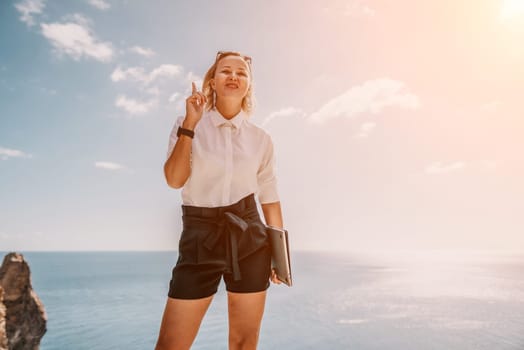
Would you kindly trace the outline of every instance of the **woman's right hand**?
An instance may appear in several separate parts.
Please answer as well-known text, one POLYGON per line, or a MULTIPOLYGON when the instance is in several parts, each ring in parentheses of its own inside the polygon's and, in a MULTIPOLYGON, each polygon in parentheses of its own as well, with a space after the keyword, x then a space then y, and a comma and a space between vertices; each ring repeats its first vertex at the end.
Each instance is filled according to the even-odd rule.
POLYGON ((271 269, 271 274, 270 278, 271 282, 275 283, 276 284, 280 284, 282 283, 278 278, 276 274, 276 272, 274 268, 271 269))
POLYGON ((207 99, 203 93, 198 91, 194 82, 192 82, 192 94, 186 100, 186 114, 184 122, 185 128, 193 129, 200 120, 202 116, 207 99))

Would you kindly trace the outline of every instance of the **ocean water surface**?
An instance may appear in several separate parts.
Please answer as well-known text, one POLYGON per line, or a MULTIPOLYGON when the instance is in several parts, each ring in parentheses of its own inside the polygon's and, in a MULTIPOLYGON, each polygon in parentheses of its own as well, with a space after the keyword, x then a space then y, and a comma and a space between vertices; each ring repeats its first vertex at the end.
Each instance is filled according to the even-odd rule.
MULTIPOLYGON (((406 255, 389 258, 338 253, 304 252, 292 252, 294 287, 272 284, 269 289, 258 349, 373 349, 524 350, 524 255, 487 255, 467 257, 406 255)), ((155 344, 166 299, 171 271, 177 257, 177 252, 22 252, 31 269, 33 287, 45 306, 48 317, 48 330, 41 342, 41 350, 153 349, 155 344)), ((204 319, 192 349, 227 349, 227 297, 223 281, 204 319)))

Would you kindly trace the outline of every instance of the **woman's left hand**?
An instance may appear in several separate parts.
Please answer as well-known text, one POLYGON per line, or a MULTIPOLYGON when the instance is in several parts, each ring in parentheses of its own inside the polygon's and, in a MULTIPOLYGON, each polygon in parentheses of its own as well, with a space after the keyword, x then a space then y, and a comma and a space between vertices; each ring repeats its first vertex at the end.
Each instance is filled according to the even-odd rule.
POLYGON ((271 270, 271 276, 270 278, 271 282, 272 282, 276 284, 280 284, 282 283, 278 278, 276 275, 275 269, 273 267, 271 270))

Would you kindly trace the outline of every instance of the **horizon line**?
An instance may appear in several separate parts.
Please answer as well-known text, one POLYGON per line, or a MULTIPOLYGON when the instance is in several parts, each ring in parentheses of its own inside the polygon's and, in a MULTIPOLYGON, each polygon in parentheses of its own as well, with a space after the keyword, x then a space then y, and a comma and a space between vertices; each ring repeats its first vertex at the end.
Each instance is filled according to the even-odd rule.
MULTIPOLYGON (((423 253, 436 254, 524 254, 524 250, 490 249, 492 250, 480 249, 476 250, 472 249, 463 250, 457 249, 409 249, 411 250, 393 249, 388 250, 370 249, 352 250, 317 248, 319 249, 303 248, 291 248, 290 251, 302 252, 342 253, 363 254, 412 254, 414 253, 419 254, 423 253)), ((0 250, 0 253, 10 254, 8 253, 39 252, 59 253, 63 252, 82 253, 92 252, 90 253, 103 252, 113 253, 128 252, 177 252, 177 249, 158 249, 142 250, 128 249, 116 250, 112 249, 82 250, 71 249, 55 250, 36 250, 16 249, 14 250, 0 250)))

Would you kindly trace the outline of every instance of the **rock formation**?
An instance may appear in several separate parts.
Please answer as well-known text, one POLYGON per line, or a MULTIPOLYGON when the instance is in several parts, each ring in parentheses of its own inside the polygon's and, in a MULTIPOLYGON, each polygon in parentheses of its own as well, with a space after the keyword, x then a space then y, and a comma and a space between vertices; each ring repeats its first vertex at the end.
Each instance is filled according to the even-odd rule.
POLYGON ((6 311, 5 306, 3 303, 3 289, 0 285, 0 350, 7 350, 7 338, 6 334, 5 321, 6 311))
POLYGON ((2 323, 5 327, 5 333, 7 340, 7 349, 12 350, 38 350, 41 339, 46 331, 46 325, 47 317, 43 305, 31 286, 30 271, 29 266, 20 253, 9 253, 4 258, 0 271, 0 290, 3 289, 3 303, 5 316, 2 318, 2 302, 0 302, 0 349, 2 349, 2 323))

